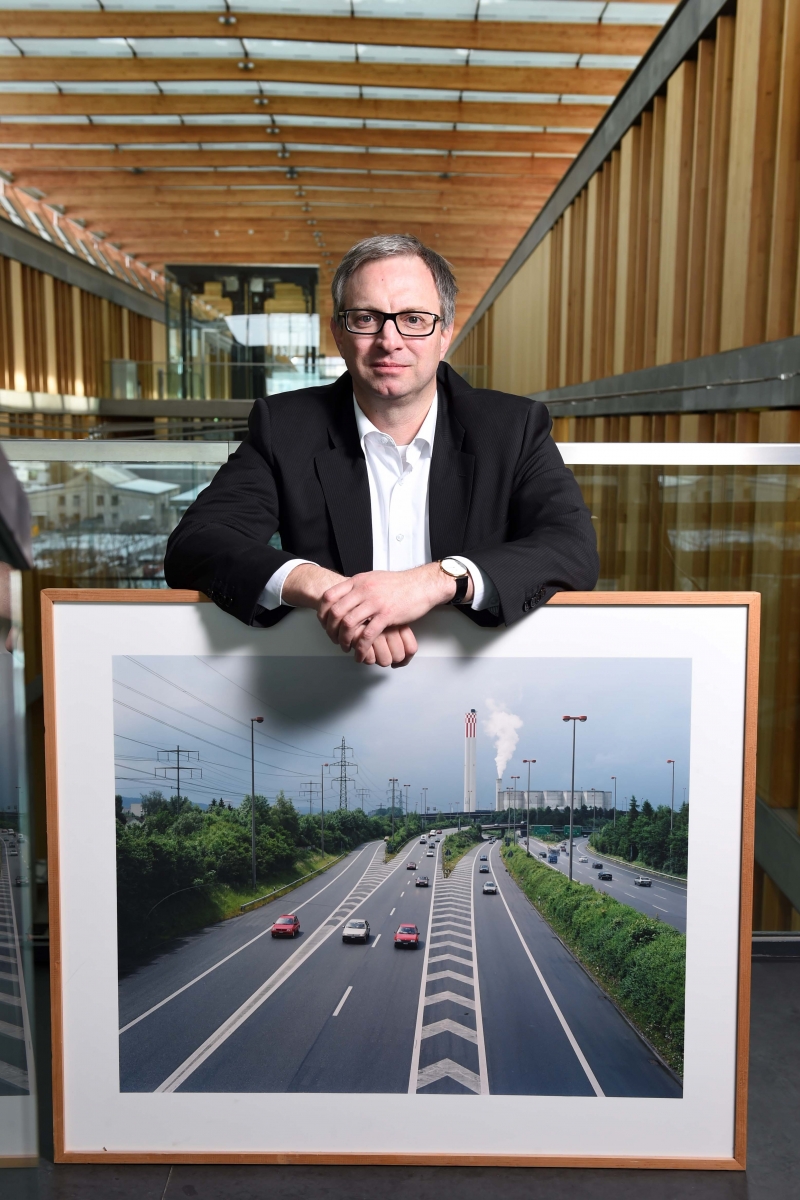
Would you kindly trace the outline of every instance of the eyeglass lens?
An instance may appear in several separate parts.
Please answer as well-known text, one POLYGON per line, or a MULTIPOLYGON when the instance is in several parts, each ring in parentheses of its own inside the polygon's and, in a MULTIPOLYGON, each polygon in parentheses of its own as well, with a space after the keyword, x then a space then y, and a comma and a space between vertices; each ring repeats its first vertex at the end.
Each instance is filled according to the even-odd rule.
POLYGON ((385 314, 370 310, 347 310, 345 316, 347 329, 351 332, 365 334, 376 334, 382 329, 386 320, 391 317, 395 322, 400 333, 404 336, 427 336, 432 333, 437 319, 434 314, 423 312, 405 312, 397 314, 385 314))

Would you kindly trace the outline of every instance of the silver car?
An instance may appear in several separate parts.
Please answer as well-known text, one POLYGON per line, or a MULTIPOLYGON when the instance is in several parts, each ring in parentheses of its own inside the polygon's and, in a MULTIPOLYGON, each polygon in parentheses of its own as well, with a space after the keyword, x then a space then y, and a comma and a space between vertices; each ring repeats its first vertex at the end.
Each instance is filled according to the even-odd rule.
POLYGON ((369 938, 370 928, 368 921, 361 919, 351 919, 344 927, 342 935, 342 941, 347 942, 360 941, 366 944, 369 938))

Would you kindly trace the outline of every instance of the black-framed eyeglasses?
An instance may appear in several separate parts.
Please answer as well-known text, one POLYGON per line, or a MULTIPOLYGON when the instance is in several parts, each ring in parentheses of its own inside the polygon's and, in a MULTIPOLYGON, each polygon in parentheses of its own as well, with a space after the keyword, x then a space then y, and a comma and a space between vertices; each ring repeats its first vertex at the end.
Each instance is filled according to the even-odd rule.
POLYGON ((397 313, 385 313, 367 309, 348 309, 339 312, 339 318, 344 320, 344 325, 348 332, 358 335, 373 336, 381 332, 387 320, 393 321, 400 335, 406 338, 423 337, 431 336, 435 329, 437 322, 441 322, 441 316, 432 313, 414 310, 397 313))

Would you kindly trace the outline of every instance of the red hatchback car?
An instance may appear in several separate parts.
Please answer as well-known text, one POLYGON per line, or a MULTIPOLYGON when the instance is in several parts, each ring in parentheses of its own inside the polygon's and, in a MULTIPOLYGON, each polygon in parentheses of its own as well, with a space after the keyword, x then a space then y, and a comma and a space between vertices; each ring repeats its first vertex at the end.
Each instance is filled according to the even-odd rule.
POLYGON ((401 947, 402 948, 410 947, 416 949, 419 944, 419 931, 416 925, 412 924, 401 924, 394 935, 394 942, 395 948, 401 947))
POLYGON ((271 933, 273 938, 281 936, 294 938, 300 931, 300 918, 295 914, 281 914, 272 926, 271 933))

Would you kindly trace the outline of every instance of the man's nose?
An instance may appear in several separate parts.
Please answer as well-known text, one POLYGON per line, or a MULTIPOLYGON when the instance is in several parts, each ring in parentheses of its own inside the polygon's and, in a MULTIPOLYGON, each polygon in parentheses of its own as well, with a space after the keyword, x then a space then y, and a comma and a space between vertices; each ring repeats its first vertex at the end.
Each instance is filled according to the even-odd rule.
POLYGON ((400 349, 405 343, 394 321, 390 320, 386 320, 382 329, 377 337, 377 341, 383 349, 388 350, 400 349))

